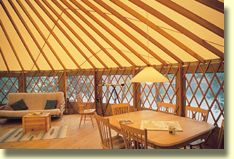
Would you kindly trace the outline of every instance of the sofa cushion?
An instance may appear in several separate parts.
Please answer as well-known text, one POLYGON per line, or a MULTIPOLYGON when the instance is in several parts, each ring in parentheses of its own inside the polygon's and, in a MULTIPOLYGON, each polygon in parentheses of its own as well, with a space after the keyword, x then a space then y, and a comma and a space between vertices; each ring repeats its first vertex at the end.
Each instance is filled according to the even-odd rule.
POLYGON ((46 102, 45 109, 56 109, 57 105, 57 100, 47 100, 46 102))
POLYGON ((27 110, 28 108, 23 99, 20 100, 10 105, 11 106, 13 110, 27 110))
POLYGON ((8 96, 8 104, 10 105, 21 99, 24 99, 25 102, 28 107, 29 110, 41 110, 45 109, 46 101, 49 100, 57 100, 58 103, 64 103, 64 96, 63 92, 51 92, 49 93, 9 93, 8 96))
POLYGON ((51 113, 49 114, 53 116, 54 114, 55 116, 60 114, 61 112, 61 110, 59 109, 48 109, 46 110, 19 110, 21 111, 8 110, 0 111, 0 116, 3 117, 22 117, 27 114, 29 113, 40 112, 51 113))

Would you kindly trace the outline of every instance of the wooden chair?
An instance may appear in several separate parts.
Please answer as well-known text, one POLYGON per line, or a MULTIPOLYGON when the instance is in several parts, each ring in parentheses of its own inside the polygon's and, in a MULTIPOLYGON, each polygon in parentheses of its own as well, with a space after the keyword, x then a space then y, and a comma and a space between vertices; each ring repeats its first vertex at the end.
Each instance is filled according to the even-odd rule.
POLYGON ((145 128, 144 130, 131 127, 125 124, 120 124, 122 133, 124 140, 126 150, 127 149, 148 149, 147 135, 147 131, 145 128))
POLYGON ((165 113, 175 114, 176 112, 176 108, 178 107, 174 104, 169 103, 157 102, 158 109, 157 110, 161 112, 167 112, 165 113))
POLYGON ((79 114, 81 115, 79 126, 79 129, 82 123, 83 120, 84 123, 84 125, 87 118, 87 116, 90 118, 92 125, 94 128, 93 117, 96 112, 96 109, 89 108, 85 107, 84 103, 80 101, 77 101, 75 104, 77 109, 79 110, 79 114))
MULTIPOLYGON (((185 111, 185 116, 192 119, 199 121, 203 121, 207 122, 208 116, 209 111, 201 108, 197 107, 186 106, 185 111)), ((199 139, 189 144, 191 150, 194 146, 195 147, 199 146, 199 148, 203 149, 203 145, 207 140, 209 136, 209 134, 206 139, 199 139)))
POLYGON ((224 147, 224 120, 222 120, 221 128, 220 128, 218 136, 218 141, 217 148, 219 149, 223 149, 224 147))
POLYGON ((122 103, 120 104, 113 104, 111 107, 112 111, 112 115, 116 115, 126 113, 128 113, 130 108, 129 104, 126 104, 122 103))
POLYGON ((198 121, 203 121, 207 122, 208 116, 209 111, 201 108, 197 107, 186 106, 185 111, 185 116, 189 118, 194 119, 198 121))
POLYGON ((111 131, 109 121, 109 119, 107 118, 102 117, 95 114, 95 118, 97 122, 98 127, 100 136, 101 138, 101 142, 103 149, 121 149, 125 148, 124 141, 122 137, 118 135, 117 135, 113 137, 112 138, 111 131))

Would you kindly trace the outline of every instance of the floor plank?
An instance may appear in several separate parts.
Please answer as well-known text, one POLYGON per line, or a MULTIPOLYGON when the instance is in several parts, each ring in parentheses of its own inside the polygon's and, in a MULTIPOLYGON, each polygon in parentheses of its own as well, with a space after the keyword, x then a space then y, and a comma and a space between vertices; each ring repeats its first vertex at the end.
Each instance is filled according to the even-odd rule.
MULTIPOLYGON (((19 148, 30 149, 101 149, 100 138, 97 125, 95 121, 94 124, 94 129, 90 121, 86 121, 85 125, 82 124, 80 128, 78 127, 80 119, 80 115, 76 114, 71 115, 65 115, 61 118, 63 119, 58 119, 52 120, 52 126, 59 125, 68 125, 68 128, 67 137, 63 139, 56 139, 42 140, 32 141, 18 142, 4 143, 0 143, 0 148, 3 149, 15 149, 19 148)), ((0 137, 10 129, 12 128, 21 127, 21 122, 20 120, 16 121, 11 120, 6 121, 3 119, 0 120, 0 137)))

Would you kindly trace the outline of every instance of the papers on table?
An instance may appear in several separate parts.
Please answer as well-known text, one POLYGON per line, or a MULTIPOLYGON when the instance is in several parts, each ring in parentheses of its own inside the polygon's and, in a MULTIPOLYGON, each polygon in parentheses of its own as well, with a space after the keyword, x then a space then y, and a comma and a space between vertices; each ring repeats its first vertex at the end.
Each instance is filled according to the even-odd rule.
POLYGON ((157 130, 168 131, 170 126, 174 127, 175 129, 175 131, 183 131, 181 126, 180 125, 178 121, 163 121, 147 120, 143 120, 142 119, 140 128, 142 129, 153 130, 157 130))

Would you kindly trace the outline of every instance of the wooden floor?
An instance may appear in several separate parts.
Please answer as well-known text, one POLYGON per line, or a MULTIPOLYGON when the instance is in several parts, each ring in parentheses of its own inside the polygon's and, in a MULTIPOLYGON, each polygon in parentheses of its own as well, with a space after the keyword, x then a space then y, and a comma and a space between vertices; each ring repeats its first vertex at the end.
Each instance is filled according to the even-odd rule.
MULTIPOLYGON (((34 141, 18 142, 4 143, 0 143, 0 148, 3 149, 16 149, 18 148, 23 149, 21 148, 28 149, 100 149, 102 148, 100 144, 100 138, 97 125, 95 121, 94 125, 95 124, 93 129, 91 122, 90 121, 86 121, 85 125, 82 124, 80 128, 78 127, 80 119, 80 117, 77 113, 72 115, 65 115, 61 118, 63 119, 58 119, 52 120, 52 126, 57 125, 67 125, 68 127, 67 137, 63 139, 58 139, 40 140, 34 141)), ((21 127, 21 122, 20 120, 16 121, 7 121, 3 119, 0 119, 0 137, 10 129, 12 128, 21 127)))

